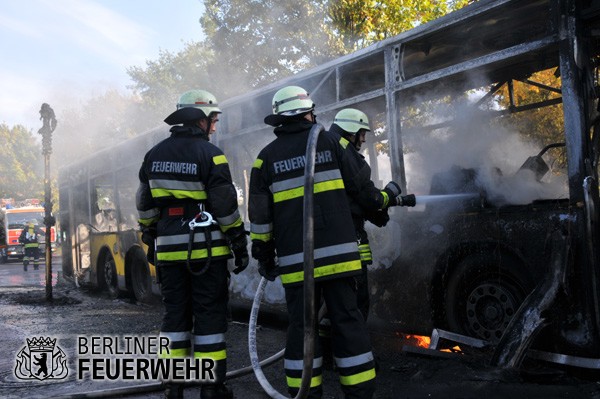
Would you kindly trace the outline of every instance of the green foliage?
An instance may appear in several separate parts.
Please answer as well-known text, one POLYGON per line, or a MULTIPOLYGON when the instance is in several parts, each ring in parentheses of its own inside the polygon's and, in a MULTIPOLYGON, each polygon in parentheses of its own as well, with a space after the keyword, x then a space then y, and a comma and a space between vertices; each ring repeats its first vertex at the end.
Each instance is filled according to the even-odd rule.
POLYGON ((467 0, 457 0, 448 2, 444 0, 388 0, 384 1, 362 0, 330 0, 329 5, 329 16, 333 24, 336 35, 342 40, 345 51, 350 52, 362 48, 381 40, 391 37, 420 25, 438 18, 450 12, 461 8, 471 2, 467 0))
POLYGON ((131 87, 142 100, 143 113, 165 116, 173 110, 174 101, 183 92, 197 87, 211 91, 220 101, 320 64, 436 18, 467 4, 468 0, 440 1, 397 0, 379 1, 351 0, 313 0, 301 2, 284 2, 273 0, 204 0, 205 12, 199 20, 207 39, 203 42, 189 42, 180 53, 173 54, 162 50, 158 60, 146 62, 145 68, 133 67, 127 70, 134 83, 131 87))
POLYGON ((142 114, 153 116, 152 121, 162 121, 167 115, 174 111, 177 100, 183 92, 193 89, 205 89, 215 94, 219 100, 220 87, 219 82, 216 78, 213 51, 202 42, 189 42, 183 50, 175 54, 164 50, 160 50, 158 60, 152 61, 147 59, 145 68, 135 66, 128 69, 128 73, 135 84, 129 87, 142 99, 140 105, 142 114))
POLYGON ((206 45, 214 51, 214 74, 217 81, 228 84, 221 86, 221 93, 227 97, 285 77, 302 70, 325 62, 444 15, 467 4, 467 0, 444 1, 398 0, 377 1, 359 0, 315 0, 300 2, 284 2, 273 0, 204 0, 205 12, 200 21, 206 35, 206 45))
POLYGON ((29 198, 43 198, 44 170, 44 159, 41 150, 41 145, 35 136, 22 125, 16 125, 11 128, 5 124, 0 124, 0 140, 3 144, 0 148, 0 197, 18 200, 29 198))
POLYGON ((222 89, 225 96, 235 95, 262 84, 271 82, 312 66, 318 65, 340 54, 336 49, 335 42, 326 23, 328 0, 317 0, 298 2, 284 2, 273 0, 260 1, 256 0, 205 0, 205 12, 200 21, 207 37, 207 45, 214 50, 214 72, 218 81, 225 85, 222 89))
MULTIPOLYGON (((513 113, 499 120, 499 123, 519 132, 521 136, 530 141, 538 142, 541 146, 564 141, 563 120, 563 113, 562 104, 555 105, 536 109, 526 112, 513 113)), ((513 81, 513 105, 517 107, 538 103, 561 97, 559 93, 525 82, 513 81)), ((561 82, 554 68, 532 74, 529 81, 557 89, 561 88, 561 82)), ((497 93, 494 100, 505 109, 511 106, 508 89, 506 85, 497 93)), ((560 152, 557 151, 559 166, 566 167, 566 155, 564 151, 560 152)))

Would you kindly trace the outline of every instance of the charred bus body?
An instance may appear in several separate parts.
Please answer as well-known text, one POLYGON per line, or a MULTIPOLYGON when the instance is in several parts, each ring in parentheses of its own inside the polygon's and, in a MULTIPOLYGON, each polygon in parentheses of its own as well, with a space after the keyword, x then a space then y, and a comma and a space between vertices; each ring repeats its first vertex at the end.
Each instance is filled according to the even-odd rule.
MULTIPOLYGON (((285 85, 298 85, 308 90, 316 105, 318 121, 329 127, 335 113, 346 106, 364 110, 374 122, 365 155, 373 170, 372 178, 383 186, 389 178, 402 182, 403 191, 418 194, 416 209, 394 209, 391 223, 384 229, 370 229, 375 262, 370 273, 372 325, 409 333, 430 334, 434 326, 497 343, 528 295, 551 276, 554 231, 567 234, 563 252, 568 251, 565 282, 554 299, 553 319, 544 308, 542 324, 532 334, 543 338, 546 350, 599 358, 600 325, 597 247, 597 106, 596 77, 598 2, 545 0, 515 1, 480 1, 449 15, 329 63, 225 102, 218 144, 229 154, 235 154, 232 169, 238 182, 245 184, 253 159, 263 144, 273 139, 271 130, 262 123, 274 92, 285 85), (523 139, 523 128, 511 130, 509 121, 513 116, 547 112, 559 115, 559 123, 545 123, 546 136, 523 139), (543 94, 525 103, 515 88, 518 83, 543 94), (555 81, 541 80, 543 75, 554 75, 555 81)), ((236 282, 233 290, 242 297, 253 291, 236 282)), ((273 300, 282 300, 281 291, 273 293, 273 300)))
MULTIPOLYGON (((527 307, 539 309, 542 321, 528 337, 546 351, 600 359, 600 298, 597 165, 599 149, 596 61, 599 53, 600 2, 567 0, 481 0, 449 15, 330 62, 221 103, 220 126, 214 139, 227 155, 236 185, 242 189, 245 200, 251 167, 260 149, 274 138, 271 128, 263 124, 263 117, 270 113, 273 94, 284 85, 297 85, 307 89, 315 103, 319 122, 328 127, 337 111, 347 107, 359 108, 370 116, 373 132, 367 139, 365 156, 373 171, 372 178, 381 188, 390 178, 401 183, 403 192, 417 194, 417 207, 394 209, 386 228, 368 227, 374 260, 370 273, 372 327, 410 334, 430 334, 434 326, 499 344, 527 307), (551 299, 552 311, 534 295, 549 281, 556 281, 551 299), (532 120, 547 134, 524 137, 532 120), (517 85, 539 92, 524 103, 517 85), (559 280, 553 270, 559 263, 564 270, 559 280), (516 116, 538 114, 530 120, 516 116), (558 119, 543 119, 544 115, 558 115, 558 119), (557 230, 563 239, 555 239, 557 230)), ((142 292, 157 291, 146 283, 156 273, 140 255, 145 249, 129 220, 135 207, 127 185, 136 186, 135 177, 145 151, 169 132, 166 126, 103 153, 115 168, 108 176, 91 160, 63 169, 61 184, 61 223, 67 236, 63 249, 63 270, 95 285, 131 291, 135 285, 135 270, 143 269, 142 292), (117 231, 125 233, 114 237, 95 225, 94 213, 106 213, 114 208, 117 231), (114 188, 115 201, 103 210, 99 200, 110 192, 107 187, 114 188)), ((249 308, 259 279, 253 262, 247 272, 231 277, 232 302, 249 308)), ((268 285, 265 300, 276 307, 284 303, 283 289, 278 281, 268 285)), ((244 202, 240 208, 247 222, 244 202)))

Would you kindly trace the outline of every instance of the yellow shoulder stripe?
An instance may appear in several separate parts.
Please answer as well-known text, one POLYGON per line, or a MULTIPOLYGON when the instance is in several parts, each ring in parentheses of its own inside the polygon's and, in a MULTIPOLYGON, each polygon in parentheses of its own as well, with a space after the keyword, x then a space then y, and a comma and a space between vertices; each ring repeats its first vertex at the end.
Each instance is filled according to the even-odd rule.
POLYGON ((213 163, 216 165, 229 163, 228 162, 226 158, 225 155, 219 155, 213 157, 213 163))

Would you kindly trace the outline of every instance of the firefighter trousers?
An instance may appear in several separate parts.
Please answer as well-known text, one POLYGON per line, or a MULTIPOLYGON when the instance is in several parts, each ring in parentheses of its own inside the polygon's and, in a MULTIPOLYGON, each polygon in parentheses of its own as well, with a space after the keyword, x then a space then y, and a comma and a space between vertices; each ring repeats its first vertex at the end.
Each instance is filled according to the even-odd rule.
MULTIPOLYGON (((356 285, 353 277, 346 277, 315 283, 315 304, 319 304, 321 294, 327 306, 331 327, 331 331, 334 360, 339 377, 342 390, 346 398, 367 399, 373 396, 375 388, 375 364, 368 333, 365 322, 357 306, 356 285)), ((304 302, 303 293, 303 286, 285 287, 286 301, 289 321, 284 359, 284 366, 289 393, 294 397, 297 393, 300 387, 303 365, 303 342, 304 338, 303 313, 304 302)), ((321 347, 318 336, 315 336, 315 354, 313 364, 313 373, 309 398, 320 398, 322 394, 322 359, 321 347)))
MULTIPOLYGON (((227 330, 228 304, 228 279, 227 260, 213 261, 206 272, 200 275, 195 275, 189 271, 184 262, 180 263, 159 267, 162 300, 164 307, 164 312, 160 335, 170 339, 169 354, 163 353, 161 357, 179 358, 192 355, 197 358, 209 358, 214 360, 216 364, 216 383, 224 382, 226 374, 226 347, 225 334, 227 330)), ((192 270, 200 270, 205 262, 194 262, 191 266, 192 270)))
POLYGON ((30 262, 32 262, 35 270, 37 270, 40 264, 40 251, 39 247, 25 247, 24 250, 23 265, 25 270, 27 270, 27 266, 28 266, 30 262))
MULTIPOLYGON (((362 267, 361 274, 354 277, 356 290, 358 308, 366 322, 369 313, 370 303, 370 295, 368 281, 368 266, 363 262, 362 267)), ((321 340, 323 358, 325 369, 331 369, 333 366, 331 362, 332 351, 331 346, 331 325, 328 314, 327 309, 325 309, 324 315, 319 321, 318 334, 321 340)), ((324 301, 321 297, 321 306, 324 306, 324 301)))

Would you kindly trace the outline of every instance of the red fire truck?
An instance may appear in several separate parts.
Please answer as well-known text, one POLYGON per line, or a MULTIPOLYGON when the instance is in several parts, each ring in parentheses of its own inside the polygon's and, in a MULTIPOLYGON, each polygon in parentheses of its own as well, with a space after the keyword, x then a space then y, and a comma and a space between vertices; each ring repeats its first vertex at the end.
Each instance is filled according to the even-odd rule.
MULTIPOLYGON (((19 237, 23 229, 30 221, 34 221, 45 232, 44 219, 44 208, 40 206, 39 201, 26 201, 23 206, 14 207, 9 205, 3 210, 3 214, 2 222, 6 237, 6 245, 5 249, 0 249, 4 253, 0 253, 0 262, 4 262, 11 258, 22 259, 23 255, 23 246, 19 242, 19 237)), ((56 245, 56 230, 54 226, 51 229, 51 243, 53 252, 56 245)), ((45 243, 41 241, 42 254, 45 243)))

